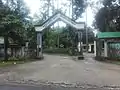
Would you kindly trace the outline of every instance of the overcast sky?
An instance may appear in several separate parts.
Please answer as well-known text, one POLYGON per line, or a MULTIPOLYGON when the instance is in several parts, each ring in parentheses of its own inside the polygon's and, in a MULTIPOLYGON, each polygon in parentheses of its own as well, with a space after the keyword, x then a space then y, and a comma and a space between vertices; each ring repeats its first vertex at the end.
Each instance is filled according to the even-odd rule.
MULTIPOLYGON (((40 8, 40 0, 25 0, 25 1, 27 5, 30 9, 31 15, 32 17, 37 11, 38 13, 38 9, 40 8)), ((87 12, 87 22, 88 26, 91 26, 94 19, 94 17, 92 11, 90 7, 88 7, 87 12)), ((79 20, 83 21, 86 21, 86 14, 84 12, 83 16, 84 17, 79 20)), ((61 0, 60 0, 61 2, 63 1, 61 0)), ((65 0, 64 1, 65 3, 65 0)))

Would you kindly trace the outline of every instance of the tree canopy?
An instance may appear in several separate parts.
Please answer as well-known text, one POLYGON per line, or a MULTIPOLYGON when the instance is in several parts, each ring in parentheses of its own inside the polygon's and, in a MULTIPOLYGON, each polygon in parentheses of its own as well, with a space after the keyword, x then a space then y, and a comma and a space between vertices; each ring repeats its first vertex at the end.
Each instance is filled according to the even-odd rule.
POLYGON ((0 24, 1 28, 0 29, 0 33, 2 36, 7 35, 7 36, 12 38, 13 40, 17 39, 16 40, 24 41, 20 39, 22 38, 23 40, 25 35, 26 36, 25 34, 24 36, 25 30, 25 28, 28 23, 29 22, 25 19, 30 17, 28 17, 29 11, 26 7, 23 1, 24 0, 11 0, 7 1, 9 0, 3 0, 6 2, 4 3, 3 4, 2 0, 0 0, 0 5, 1 3, 0 8, 0 24), (18 38, 15 37, 17 36, 18 38))
POLYGON ((102 5, 103 3, 103 7, 101 8, 100 9, 96 15, 95 19, 95 23, 94 23, 96 28, 97 28, 102 32, 113 31, 111 32, 119 31, 120 29, 120 1, 118 0, 103 0, 102 5))
POLYGON ((87 2, 84 0, 72 0, 72 5, 73 3, 72 8, 72 16, 73 14, 72 18, 75 20, 76 20, 81 17, 82 13, 84 12, 87 5, 87 2))
POLYGON ((12 38, 14 42, 14 43, 18 43, 20 45, 24 44, 26 39, 26 35, 27 37, 26 32, 27 32, 26 29, 27 25, 29 25, 29 21, 26 19, 29 18, 29 11, 26 6, 23 0, 4 0, 4 2, 1 0, 0 1, 0 36, 4 37, 5 51, 4 49, 5 53, 5 60, 7 60, 8 59, 7 54, 7 49, 9 45, 8 38, 12 38))

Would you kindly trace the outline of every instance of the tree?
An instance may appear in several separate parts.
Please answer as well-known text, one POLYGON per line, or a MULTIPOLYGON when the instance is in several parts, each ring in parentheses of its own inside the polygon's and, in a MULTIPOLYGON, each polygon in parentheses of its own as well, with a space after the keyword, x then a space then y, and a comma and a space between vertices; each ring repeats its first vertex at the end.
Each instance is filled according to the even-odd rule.
POLYGON ((84 0, 72 0, 72 18, 75 20, 79 19, 84 11, 85 11, 86 5, 87 7, 87 2, 84 0))
POLYGON ((8 42, 8 37, 10 37, 15 41, 19 42, 20 43, 18 44, 23 43, 25 37, 23 37, 27 35, 24 35, 25 31, 25 25, 28 23, 26 19, 28 15, 28 12, 23 1, 24 0, 16 0, 18 1, 13 0, 7 1, 9 0, 5 1, 8 3, 4 4, 3 5, 2 0, 0 2, 1 6, 0 4, 0 26, 2 26, 0 30, 0 35, 4 37, 5 45, 5 60, 9 59, 8 58, 7 54, 8 42))
POLYGON ((95 20, 94 26, 100 30, 100 31, 105 32, 110 31, 114 32, 119 31, 120 27, 120 2, 117 0, 103 0, 102 4, 103 2, 103 7, 100 9, 96 15, 95 20))

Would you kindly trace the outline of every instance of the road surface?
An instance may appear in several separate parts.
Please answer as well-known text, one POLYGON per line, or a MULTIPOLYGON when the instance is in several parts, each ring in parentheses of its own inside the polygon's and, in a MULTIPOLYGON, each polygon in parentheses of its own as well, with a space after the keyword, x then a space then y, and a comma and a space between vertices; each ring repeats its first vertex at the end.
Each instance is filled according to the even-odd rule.
MULTIPOLYGON (((45 57, 45 59, 41 61, 38 61, 22 64, 3 69, 0 70, 0 82, 1 84, 9 82, 9 83, 26 84, 31 85, 35 85, 39 86, 40 85, 53 85, 58 86, 69 87, 90 88, 99 88, 96 90, 98 90, 101 88, 102 88, 101 90, 104 88, 119 88, 120 84, 120 67, 119 65, 104 63, 99 62, 92 59, 93 55, 91 54, 84 54, 85 56, 85 60, 75 60, 71 57, 69 56, 51 55, 44 55, 45 57)), ((78 90, 76 89, 78 88, 74 89, 72 90, 78 90)), ((4 89, 7 90, 9 89, 4 89)), ((33 89, 36 90, 38 89, 33 89)), ((12 90, 14 90, 13 88, 12 90)), ((17 90, 19 90, 18 88, 17 90)), ((22 90, 21 88, 20 90, 22 90)), ((62 90, 61 88, 60 90, 62 90)), ((66 88, 65 90, 67 90, 66 88)))

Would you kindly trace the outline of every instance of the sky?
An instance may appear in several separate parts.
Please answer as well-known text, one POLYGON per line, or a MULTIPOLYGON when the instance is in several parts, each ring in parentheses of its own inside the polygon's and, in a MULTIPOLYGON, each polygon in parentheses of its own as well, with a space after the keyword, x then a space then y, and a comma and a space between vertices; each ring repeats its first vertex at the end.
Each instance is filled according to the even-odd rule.
MULTIPOLYGON (((38 12, 39 9, 41 5, 40 4, 40 0, 24 0, 26 4, 29 8, 31 13, 30 15, 32 16, 37 12, 38 12)), ((87 25, 90 26, 91 26, 94 19, 94 14, 92 12, 91 8, 89 6, 87 9, 87 25)), ((86 13, 83 13, 83 17, 79 20, 81 21, 85 21, 86 23, 86 13)), ((59 3, 64 2, 62 0, 58 0, 62 2, 59 3)), ((65 2, 65 0, 64 1, 65 2)))

